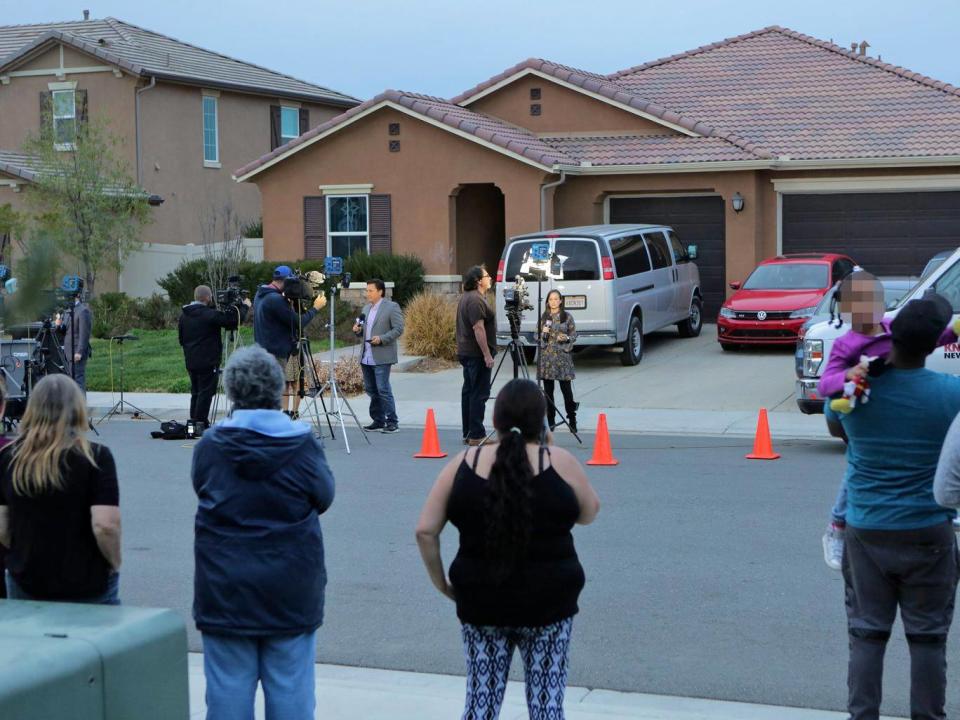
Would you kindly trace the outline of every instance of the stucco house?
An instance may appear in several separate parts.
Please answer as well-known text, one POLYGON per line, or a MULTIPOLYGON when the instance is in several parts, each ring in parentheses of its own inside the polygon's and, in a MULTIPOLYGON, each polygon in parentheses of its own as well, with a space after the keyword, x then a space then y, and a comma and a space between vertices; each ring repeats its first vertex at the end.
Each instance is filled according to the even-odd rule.
POLYGON ((433 281, 454 282, 466 267, 481 260, 495 268, 505 237, 536 230, 601 222, 651 222, 672 224, 686 243, 699 245, 707 313, 716 312, 730 281, 742 279, 758 260, 782 252, 833 250, 847 252, 863 265, 880 274, 916 274, 931 254, 960 244, 960 89, 795 31, 774 26, 606 75, 531 58, 449 100, 390 89, 235 171, 238 181, 258 185, 262 194, 266 258, 346 255, 356 250, 414 253, 423 259, 433 281))
POLYGON ((357 98, 213 52, 113 18, 34 25, 0 26, 0 204, 23 205, 23 189, 35 180, 36 166, 20 150, 27 135, 39 131, 41 117, 51 117, 65 153, 73 127, 88 117, 108 119, 113 133, 120 136, 131 172, 148 193, 160 195, 165 202, 153 211, 154 222, 145 229, 144 242, 175 244, 202 242, 201 223, 229 204, 237 218, 255 222, 261 215, 260 194, 253 185, 239 185, 231 179, 231 169, 279 146, 360 103, 357 98))

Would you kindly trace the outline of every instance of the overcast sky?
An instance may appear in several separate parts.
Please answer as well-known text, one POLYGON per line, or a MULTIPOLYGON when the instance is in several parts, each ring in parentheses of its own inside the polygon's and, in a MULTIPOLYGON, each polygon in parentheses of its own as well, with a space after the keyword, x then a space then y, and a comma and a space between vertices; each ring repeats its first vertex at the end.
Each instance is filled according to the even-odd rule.
POLYGON ((960 0, 838 0, 709 2, 705 0, 579 0, 408 0, 401 2, 386 0, 250 0, 214 2, 202 0, 163 0, 137 3, 99 0, 0 0, 0 24, 36 23, 80 19, 86 7, 94 18, 112 16, 169 36, 365 99, 390 88, 450 97, 529 57, 540 57, 597 72, 610 72, 775 24, 848 47, 852 41, 869 41, 869 55, 960 86, 957 33, 960 26, 960 0))

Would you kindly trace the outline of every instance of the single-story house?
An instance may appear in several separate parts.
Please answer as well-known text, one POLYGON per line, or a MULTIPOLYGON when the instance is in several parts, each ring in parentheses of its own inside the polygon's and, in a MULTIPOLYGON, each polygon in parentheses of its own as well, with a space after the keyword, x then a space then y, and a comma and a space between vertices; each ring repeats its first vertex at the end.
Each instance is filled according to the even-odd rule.
POLYGON ((433 282, 455 282, 466 267, 481 261, 495 268, 506 238, 529 231, 602 222, 647 222, 672 224, 686 244, 697 244, 707 312, 716 312, 730 281, 744 278, 758 260, 783 252, 841 250, 878 274, 916 274, 934 252, 960 244, 960 89, 795 31, 774 26, 607 75, 580 70, 537 59, 528 60, 449 100, 390 89, 326 122, 234 172, 238 181, 258 184, 262 195, 265 257, 275 259, 349 254, 356 251, 411 253, 421 257, 433 282))

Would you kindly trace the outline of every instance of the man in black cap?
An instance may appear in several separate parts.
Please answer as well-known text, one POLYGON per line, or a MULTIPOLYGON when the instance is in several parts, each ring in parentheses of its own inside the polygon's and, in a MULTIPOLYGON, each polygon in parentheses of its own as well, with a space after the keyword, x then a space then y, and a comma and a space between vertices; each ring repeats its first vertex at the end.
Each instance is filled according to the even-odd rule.
POLYGON ((845 586, 849 641, 848 706, 851 720, 876 720, 880 715, 884 652, 899 607, 911 658, 911 718, 945 718, 946 640, 952 619, 958 576, 956 543, 952 522, 956 512, 937 505, 933 497, 933 482, 941 447, 950 424, 960 410, 960 378, 925 370, 924 363, 953 314, 950 304, 939 295, 929 293, 905 304, 891 324, 892 347, 884 373, 870 377, 871 400, 848 415, 825 411, 841 423, 849 439, 847 454, 848 508, 846 518, 846 542, 842 565, 845 586))

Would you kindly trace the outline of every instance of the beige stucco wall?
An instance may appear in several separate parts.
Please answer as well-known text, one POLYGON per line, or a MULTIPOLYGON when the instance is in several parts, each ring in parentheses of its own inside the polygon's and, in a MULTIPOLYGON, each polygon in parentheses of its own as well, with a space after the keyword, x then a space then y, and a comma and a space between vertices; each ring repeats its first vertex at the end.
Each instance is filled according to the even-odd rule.
POLYGON ((537 76, 526 76, 468 105, 469 110, 493 116, 538 133, 592 133, 627 132, 640 135, 660 135, 677 134, 673 130, 537 76), (541 88, 541 100, 530 100, 530 88, 541 88), (541 104, 541 116, 530 115, 530 105, 535 103, 541 104))
POLYGON ((505 237, 535 230, 539 227, 539 186, 546 176, 542 171, 386 107, 290 157, 252 179, 258 184, 263 198, 264 256, 271 260, 303 258, 303 197, 320 195, 319 185, 373 183, 373 193, 391 194, 393 252, 418 254, 430 274, 455 274, 462 270, 456 256, 456 223, 449 198, 461 183, 494 183, 504 193, 505 237), (388 136, 388 123, 399 122, 402 130, 397 138, 388 136), (389 139, 400 139, 401 151, 393 154, 388 150, 389 139))

